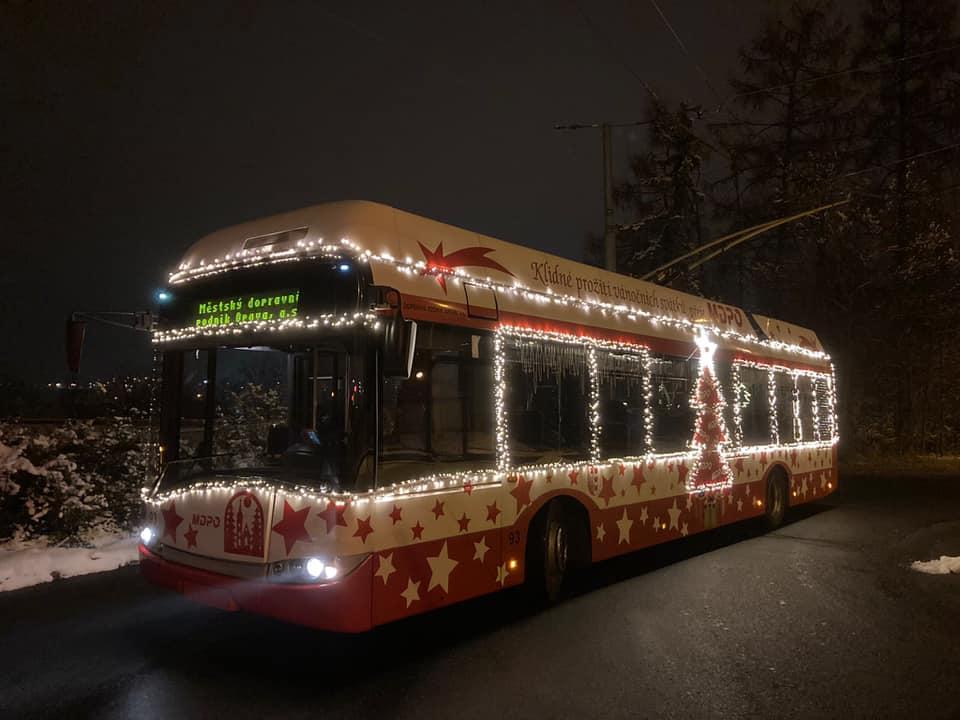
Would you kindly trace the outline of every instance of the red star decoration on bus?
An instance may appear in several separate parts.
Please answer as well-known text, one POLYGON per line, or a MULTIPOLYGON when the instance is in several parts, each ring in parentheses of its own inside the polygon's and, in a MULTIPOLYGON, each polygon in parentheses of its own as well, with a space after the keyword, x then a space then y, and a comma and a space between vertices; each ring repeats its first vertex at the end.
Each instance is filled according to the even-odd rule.
POLYGON ((622 463, 619 466, 619 473, 620 477, 625 475, 626 465, 622 463))
POLYGON ((686 465, 683 459, 678 466, 679 480, 680 484, 684 485, 689 469, 686 465))
POLYGON ((613 483, 614 479, 613 476, 608 477, 601 475, 602 486, 599 493, 599 497, 605 500, 605 506, 609 506, 610 499, 616 496, 616 494, 613 488, 613 483))
POLYGON ((531 504, 530 493, 533 482, 526 479, 524 475, 519 475, 517 482, 517 486, 509 493, 515 498, 517 505, 517 512, 519 513, 521 509, 527 505, 531 504))
POLYGON ((411 527, 412 535, 412 539, 416 539, 418 540, 422 539, 422 533, 424 528, 418 520, 416 524, 411 527))
POLYGON ((578 481, 579 469, 573 469, 568 475, 571 485, 577 485, 578 481))
POLYGON ((460 532, 467 532, 470 520, 464 512, 461 518, 457 520, 459 527, 460 532))
POLYGON ((453 252, 448 255, 444 255, 442 241, 438 244, 435 250, 429 250, 424 244, 417 242, 426 262, 426 267, 422 273, 423 275, 434 273, 441 288, 447 293, 445 273, 449 273, 459 267, 482 267, 498 270, 514 277, 512 273, 493 259, 486 257, 495 249, 477 246, 464 248, 453 252))
POLYGON ((366 518, 357 518, 357 529, 353 536, 354 537, 360 537, 364 545, 366 539, 373 531, 371 524, 371 515, 366 518))
POLYGON ((347 524, 344 515, 346 508, 346 504, 338 504, 331 500, 327 504, 326 509, 318 514, 326 523, 326 531, 328 535, 336 526, 347 527, 347 524))
POLYGON ((766 451, 762 451, 760 457, 760 459, 761 467, 765 467, 768 461, 767 453, 766 451))
POLYGON ((491 505, 486 506, 487 510, 487 520, 491 522, 495 523, 497 518, 501 511, 497 506, 496 501, 491 505))
POLYGON ((633 465, 633 478, 631 483, 636 489, 639 496, 642 486, 646 481, 644 476, 643 465, 641 464, 633 465))
POLYGON ((743 458, 737 458, 734 464, 734 467, 739 475, 743 473, 744 469, 744 463, 743 458))
POLYGON ((653 471, 655 469, 656 465, 656 460, 651 459, 648 463, 647 468, 649 471, 653 471))
POLYGON ((439 520, 439 517, 444 515, 444 502, 442 502, 438 499, 435 504, 431 511, 435 514, 435 519, 439 520))
POLYGON ((192 548, 197 546, 197 537, 198 531, 190 524, 187 531, 184 532, 184 537, 187 542, 188 549, 192 548))
POLYGON ((395 504, 392 510, 389 514, 389 516, 392 520, 394 525, 402 519, 402 508, 395 504))
POLYGON ((472 482, 468 481, 464 484, 463 489, 466 494, 471 495, 472 493, 473 486, 472 482))
POLYGON ((798 454, 797 450, 795 449, 790 450, 791 465, 795 465, 797 460, 798 454))
POLYGON ((304 527, 311 505, 295 511, 288 501, 284 500, 283 519, 273 526, 272 530, 282 536, 284 540, 286 553, 288 556, 297 541, 310 542, 311 537, 304 527))
POLYGON ((169 535, 174 543, 176 542, 176 532, 178 527, 182 522, 183 518, 177 514, 175 507, 175 502, 171 502, 170 508, 162 510, 164 522, 164 532, 162 537, 169 535))

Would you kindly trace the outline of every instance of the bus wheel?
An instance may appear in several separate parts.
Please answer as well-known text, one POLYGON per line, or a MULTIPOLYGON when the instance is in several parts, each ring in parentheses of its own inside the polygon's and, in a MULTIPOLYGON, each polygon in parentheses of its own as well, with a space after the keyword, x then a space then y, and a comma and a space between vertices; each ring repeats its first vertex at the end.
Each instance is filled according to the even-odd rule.
POLYGON ((560 598, 566 581, 572 568, 573 552, 571 545, 573 541, 570 523, 562 504, 556 500, 551 502, 538 515, 532 523, 527 550, 527 583, 534 601, 541 604, 555 604, 560 598))
POLYGON ((779 527, 783 523, 788 502, 788 479, 782 471, 775 471, 768 477, 765 512, 765 525, 768 530, 773 530, 779 527))

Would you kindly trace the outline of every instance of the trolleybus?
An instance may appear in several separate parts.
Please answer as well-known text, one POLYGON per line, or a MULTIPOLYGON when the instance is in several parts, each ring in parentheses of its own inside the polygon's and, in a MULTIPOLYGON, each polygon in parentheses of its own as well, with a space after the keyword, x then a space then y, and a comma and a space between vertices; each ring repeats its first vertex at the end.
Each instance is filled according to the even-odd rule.
POLYGON ((837 434, 834 370, 814 331, 368 202, 339 202, 319 205, 223 229, 195 242, 170 275, 153 340, 158 367, 156 466, 144 486, 145 520, 138 553, 145 578, 217 607, 254 612, 321 629, 355 632, 523 583, 547 600, 557 599, 575 569, 601 560, 757 516, 776 526, 788 507, 827 496, 836 486, 837 434))

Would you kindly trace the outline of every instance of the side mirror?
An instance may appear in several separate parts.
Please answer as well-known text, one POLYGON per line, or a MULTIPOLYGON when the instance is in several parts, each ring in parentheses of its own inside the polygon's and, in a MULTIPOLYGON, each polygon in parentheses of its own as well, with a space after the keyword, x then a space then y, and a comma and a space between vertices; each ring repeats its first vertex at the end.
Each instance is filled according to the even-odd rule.
POLYGON ((68 369, 75 374, 79 372, 80 363, 86 328, 86 322, 71 316, 67 320, 66 325, 65 340, 66 356, 68 369))
POLYGON ((384 377, 392 377, 409 378, 412 368, 416 343, 417 326, 415 321, 404 321, 398 310, 393 317, 386 322, 382 350, 382 372, 384 377))

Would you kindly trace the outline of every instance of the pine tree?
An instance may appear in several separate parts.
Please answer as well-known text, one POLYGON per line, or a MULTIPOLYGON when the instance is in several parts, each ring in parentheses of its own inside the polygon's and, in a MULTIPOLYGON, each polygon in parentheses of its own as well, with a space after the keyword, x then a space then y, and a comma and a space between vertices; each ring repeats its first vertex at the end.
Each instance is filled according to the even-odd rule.
MULTIPOLYGON (((693 130, 694 109, 682 104, 674 109, 654 99, 648 110, 650 149, 645 153, 634 157, 631 163, 633 179, 622 184, 614 191, 618 205, 632 213, 636 220, 621 230, 618 236, 618 266, 622 272, 640 276, 655 269, 701 243, 703 214, 702 171, 706 147, 693 130)), ((676 288, 699 291, 699 274, 689 274, 672 283, 676 288)))

